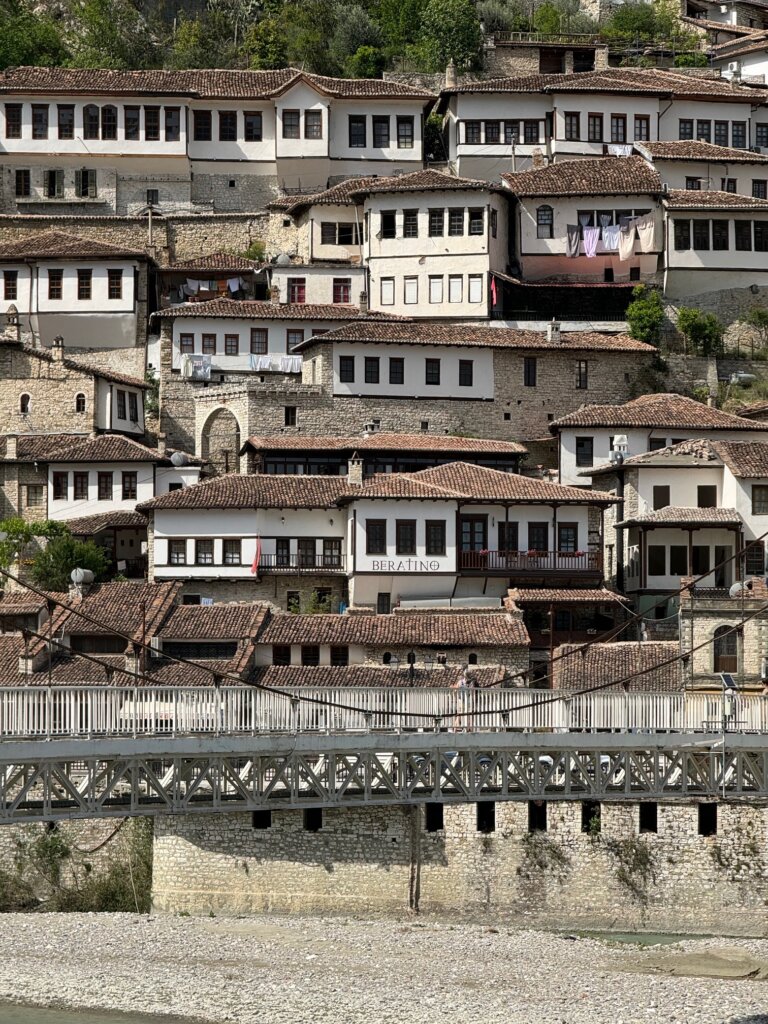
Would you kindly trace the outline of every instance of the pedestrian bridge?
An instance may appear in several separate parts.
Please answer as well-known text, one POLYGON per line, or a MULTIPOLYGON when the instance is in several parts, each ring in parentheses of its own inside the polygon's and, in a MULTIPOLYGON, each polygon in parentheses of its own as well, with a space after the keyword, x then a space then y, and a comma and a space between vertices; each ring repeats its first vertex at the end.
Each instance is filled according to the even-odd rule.
POLYGON ((707 694, 600 693, 572 696, 533 690, 307 689, 277 692, 238 686, 214 688, 108 687, 34 687, 0 691, 0 823, 110 816, 492 800, 563 800, 768 799, 768 701, 760 697, 725 698, 707 694))

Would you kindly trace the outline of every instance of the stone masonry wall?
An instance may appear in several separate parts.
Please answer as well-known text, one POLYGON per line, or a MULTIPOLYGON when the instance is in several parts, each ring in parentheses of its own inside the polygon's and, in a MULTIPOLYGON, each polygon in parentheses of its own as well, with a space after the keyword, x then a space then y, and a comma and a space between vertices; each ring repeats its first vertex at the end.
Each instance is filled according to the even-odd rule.
POLYGON ((0 407, 4 414, 3 428, 8 432, 30 433, 59 432, 88 432, 94 429, 96 421, 95 378, 85 373, 73 370, 56 361, 49 362, 35 358, 18 349, 0 345, 0 407), (75 413, 75 396, 82 392, 86 397, 86 412, 75 413), (24 416, 20 411, 20 397, 23 393, 30 395, 29 412, 24 416))
POLYGON ((326 809, 319 832, 305 831, 301 810, 273 810, 271 828, 253 828, 250 814, 159 816, 155 828, 153 900, 156 911, 236 914, 271 911, 279 913, 400 914, 417 909, 424 913, 507 921, 525 926, 762 935, 768 926, 768 865, 764 840, 768 819, 766 807, 719 804, 717 835, 698 835, 698 809, 695 803, 658 804, 658 833, 639 834, 638 804, 602 803, 600 834, 582 832, 581 802, 552 802, 547 805, 547 832, 529 832, 526 802, 496 803, 494 832, 477 831, 477 804, 444 806, 444 830, 425 832, 422 808, 326 809))

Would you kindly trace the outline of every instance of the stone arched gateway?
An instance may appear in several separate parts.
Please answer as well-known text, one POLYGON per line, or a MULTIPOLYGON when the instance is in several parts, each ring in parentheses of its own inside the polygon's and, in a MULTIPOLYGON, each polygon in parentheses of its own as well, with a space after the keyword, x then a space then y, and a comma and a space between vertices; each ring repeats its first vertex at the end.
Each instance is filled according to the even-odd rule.
POLYGON ((216 474, 220 474, 239 471, 240 465, 239 453, 242 443, 240 426, 237 418, 231 410, 223 406, 215 409, 207 416, 203 425, 200 437, 199 456, 209 463, 216 474))

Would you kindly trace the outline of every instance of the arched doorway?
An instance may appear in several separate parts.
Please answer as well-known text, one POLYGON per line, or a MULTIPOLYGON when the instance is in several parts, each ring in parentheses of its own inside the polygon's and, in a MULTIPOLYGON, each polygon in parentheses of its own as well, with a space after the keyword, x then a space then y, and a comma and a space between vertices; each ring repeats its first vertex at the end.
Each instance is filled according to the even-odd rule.
POLYGON ((201 457, 208 461, 216 474, 239 472, 239 452, 241 445, 240 427, 237 419, 231 411, 222 407, 213 411, 204 424, 201 435, 201 457))
POLYGON ((730 626, 720 626, 714 632, 714 672, 736 673, 738 670, 737 635, 735 631, 730 631, 730 626))

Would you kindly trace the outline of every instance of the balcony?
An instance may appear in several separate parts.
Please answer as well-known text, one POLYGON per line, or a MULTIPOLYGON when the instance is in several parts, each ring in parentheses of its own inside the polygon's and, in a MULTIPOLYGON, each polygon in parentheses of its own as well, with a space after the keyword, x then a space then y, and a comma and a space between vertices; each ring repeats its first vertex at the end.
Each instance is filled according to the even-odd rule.
POLYGON ((344 573, 345 569, 343 556, 337 553, 331 554, 307 553, 273 554, 262 554, 258 566, 258 574, 278 573, 344 573))
POLYGON ((575 577, 585 581, 593 578, 602 579, 602 553, 598 551, 561 552, 557 551, 459 551, 459 571, 465 573, 476 573, 529 579, 539 577, 550 579, 575 577))

